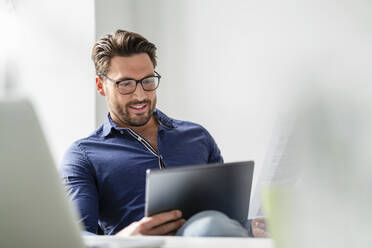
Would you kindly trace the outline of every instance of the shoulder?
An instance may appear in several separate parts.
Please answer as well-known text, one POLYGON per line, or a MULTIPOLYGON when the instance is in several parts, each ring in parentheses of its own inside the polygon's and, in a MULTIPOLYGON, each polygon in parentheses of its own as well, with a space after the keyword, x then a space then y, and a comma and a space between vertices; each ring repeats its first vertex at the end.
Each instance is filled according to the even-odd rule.
POLYGON ((160 122, 160 123, 169 128, 174 128, 183 130, 184 129, 198 129, 203 131, 207 131, 206 130, 203 126, 199 124, 194 122, 176 119, 168 116, 158 109, 156 109, 155 112, 155 114, 160 122))
POLYGON ((175 126, 177 129, 182 130, 190 130, 199 131, 208 135, 209 135, 209 133, 205 127, 200 124, 194 122, 181 120, 174 120, 175 126))
POLYGON ((172 119, 174 125, 174 129, 178 134, 177 136, 187 143, 191 144, 199 150, 195 153, 201 154, 199 153, 206 147, 208 151, 208 157, 205 161, 209 163, 223 163, 223 159, 220 151, 214 139, 206 128, 200 124, 194 122, 172 119))
POLYGON ((103 133, 103 129, 102 125, 98 128, 88 136, 77 140, 72 143, 66 151, 65 154, 80 152, 83 152, 86 145, 90 143, 103 138, 102 131, 103 133))
POLYGON ((212 143, 214 142, 212 137, 205 127, 200 124, 190 121, 181 120, 173 118, 167 116, 163 113, 161 111, 157 110, 157 114, 161 122, 165 122, 166 126, 167 126, 174 130, 175 132, 184 137, 190 137, 197 138, 195 137, 204 138, 208 143, 212 143))
POLYGON ((88 136, 77 140, 75 141, 68 147, 63 156, 60 165, 62 170, 73 167, 76 168, 90 167, 90 162, 86 151, 89 147, 89 144, 93 143, 97 140, 102 138, 101 134, 102 132, 102 126, 101 126, 93 132, 88 136))
POLYGON ((157 109, 156 111, 156 115, 161 123, 169 128, 173 128, 180 131, 186 131, 191 130, 203 132, 208 133, 208 132, 203 126, 199 124, 194 122, 176 119, 168 116, 164 114, 164 113, 157 109))

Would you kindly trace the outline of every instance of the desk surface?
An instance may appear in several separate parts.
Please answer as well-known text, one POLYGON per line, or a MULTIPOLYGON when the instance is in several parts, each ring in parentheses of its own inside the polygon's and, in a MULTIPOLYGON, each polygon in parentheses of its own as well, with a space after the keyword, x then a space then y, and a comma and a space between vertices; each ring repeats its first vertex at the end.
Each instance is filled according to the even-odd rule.
POLYGON ((271 239, 246 238, 197 238, 175 237, 169 237, 165 239, 165 243, 164 248, 174 248, 199 247, 224 248, 234 248, 243 247, 248 248, 246 247, 253 248, 273 248, 271 239))
POLYGON ((237 248, 241 247, 248 248, 273 248, 272 239, 254 238, 200 238, 178 237, 152 236, 144 236, 124 238, 123 237, 103 236, 90 236, 83 238, 87 241, 88 240, 90 244, 99 243, 103 241, 115 242, 115 247, 126 247, 127 240, 134 241, 137 239, 139 243, 144 240, 164 240, 163 244, 159 247, 166 248, 197 248, 201 247, 226 248, 237 248))

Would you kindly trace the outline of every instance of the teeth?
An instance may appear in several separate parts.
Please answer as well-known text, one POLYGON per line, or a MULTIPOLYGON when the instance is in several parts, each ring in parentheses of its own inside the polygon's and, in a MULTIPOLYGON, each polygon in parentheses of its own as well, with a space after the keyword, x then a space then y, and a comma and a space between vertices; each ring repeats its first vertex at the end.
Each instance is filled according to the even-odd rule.
POLYGON ((131 108, 139 109, 143 108, 145 105, 135 105, 130 107, 133 107, 131 108))

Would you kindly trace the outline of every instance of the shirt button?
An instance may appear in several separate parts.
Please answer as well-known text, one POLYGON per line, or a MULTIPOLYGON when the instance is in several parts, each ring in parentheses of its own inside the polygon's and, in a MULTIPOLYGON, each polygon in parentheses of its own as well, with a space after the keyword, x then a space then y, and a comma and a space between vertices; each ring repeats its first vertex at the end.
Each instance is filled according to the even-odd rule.
POLYGON ((122 134, 125 132, 121 131, 119 132, 122 134))

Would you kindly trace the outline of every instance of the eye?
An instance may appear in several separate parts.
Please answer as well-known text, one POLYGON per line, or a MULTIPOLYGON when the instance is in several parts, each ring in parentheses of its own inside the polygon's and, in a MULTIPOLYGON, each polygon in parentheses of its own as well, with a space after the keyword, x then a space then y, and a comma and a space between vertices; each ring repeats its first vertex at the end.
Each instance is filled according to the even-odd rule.
POLYGON ((142 81, 142 83, 147 85, 152 84, 155 82, 155 78, 153 77, 149 77, 151 78, 147 78, 142 81))
POLYGON ((118 86, 122 88, 124 87, 127 88, 131 87, 136 84, 135 81, 131 80, 127 80, 119 82, 118 81, 118 86))

